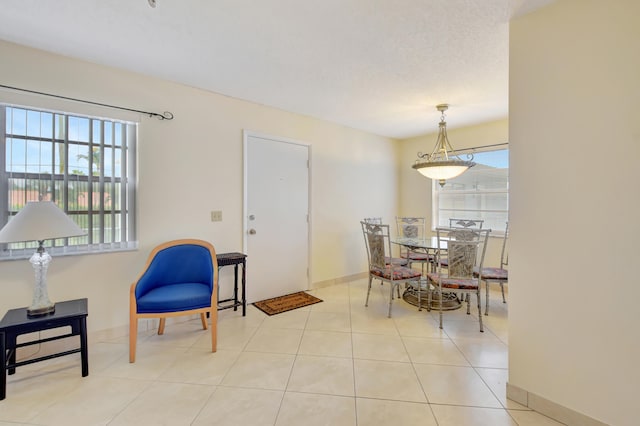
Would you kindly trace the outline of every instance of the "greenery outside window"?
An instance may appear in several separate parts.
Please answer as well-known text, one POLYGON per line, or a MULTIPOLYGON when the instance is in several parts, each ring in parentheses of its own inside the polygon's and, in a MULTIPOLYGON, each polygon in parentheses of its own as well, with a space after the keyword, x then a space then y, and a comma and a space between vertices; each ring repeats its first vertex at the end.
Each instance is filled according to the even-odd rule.
MULTIPOLYGON (((13 106, 0 104, 0 165, 0 229, 29 201, 53 201, 87 232, 86 236, 44 241, 50 252, 60 254, 78 254, 133 249, 137 248, 135 210, 137 124, 129 122, 13 106)), ((37 246, 35 242, 0 244, 0 259, 28 258, 37 246)))
POLYGON ((432 193, 433 223, 434 228, 440 226, 444 227, 449 226, 449 218, 470 219, 484 219, 483 227, 492 229, 492 235, 498 235, 503 234, 508 218, 509 176, 509 166, 508 149, 491 151, 473 152, 476 165, 458 177, 446 181, 443 188, 434 180, 432 193))

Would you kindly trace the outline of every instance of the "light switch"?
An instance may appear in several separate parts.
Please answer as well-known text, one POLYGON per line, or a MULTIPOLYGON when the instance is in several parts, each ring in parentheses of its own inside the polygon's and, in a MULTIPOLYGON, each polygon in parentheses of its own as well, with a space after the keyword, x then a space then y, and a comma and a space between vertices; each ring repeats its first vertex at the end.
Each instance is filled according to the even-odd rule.
POLYGON ((211 211, 211 221, 213 222, 217 222, 222 221, 222 211, 211 211))

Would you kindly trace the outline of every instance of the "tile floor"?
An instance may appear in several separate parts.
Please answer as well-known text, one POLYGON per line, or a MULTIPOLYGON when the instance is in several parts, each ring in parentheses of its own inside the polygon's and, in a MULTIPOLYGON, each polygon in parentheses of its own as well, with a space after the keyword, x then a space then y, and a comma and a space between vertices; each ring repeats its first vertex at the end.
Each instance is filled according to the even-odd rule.
POLYGON ((401 299, 394 302, 392 319, 386 317, 388 286, 374 283, 369 308, 364 307, 367 280, 363 279, 312 291, 323 303, 270 317, 250 305, 246 318, 231 310, 221 311, 218 324, 218 352, 210 353, 210 334, 200 328, 198 320, 167 325, 165 335, 158 336, 150 332, 140 336, 136 364, 128 363, 128 336, 106 341, 90 341, 89 376, 82 379, 77 354, 19 368, 9 379, 6 399, 0 402, 0 425, 278 425, 367 425, 427 425, 450 426, 555 425, 559 423, 505 398, 505 385, 507 378, 507 305, 502 304, 498 289, 492 292, 491 316, 485 317, 485 333, 479 333, 476 314, 466 315, 466 309, 445 313, 444 331, 438 328, 436 312, 421 311, 401 299))

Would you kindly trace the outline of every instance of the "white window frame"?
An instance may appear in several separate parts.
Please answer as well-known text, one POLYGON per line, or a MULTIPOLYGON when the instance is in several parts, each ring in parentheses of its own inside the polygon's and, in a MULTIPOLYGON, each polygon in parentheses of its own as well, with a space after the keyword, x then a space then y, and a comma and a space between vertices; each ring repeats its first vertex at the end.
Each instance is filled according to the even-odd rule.
MULTIPOLYGON (((482 219, 484 214, 498 213, 506 217, 505 223, 500 226, 491 227, 492 231, 491 236, 504 236, 504 231, 509 213, 508 207, 509 185, 507 180, 507 187, 504 189, 478 190, 471 189, 456 191, 455 194, 460 195, 477 195, 506 194, 507 198, 507 205, 506 210, 500 209, 484 209, 480 210, 462 209, 458 215, 452 217, 464 219, 482 219), (478 214, 469 213, 477 210, 478 214)), ((439 226, 448 226, 449 214, 441 222, 440 217, 440 197, 441 189, 437 180, 432 180, 432 232, 439 226)), ((473 149, 467 150, 462 150, 456 153, 463 157, 468 153, 477 154, 498 151, 508 151, 508 145, 505 144, 504 148, 481 150, 483 151, 473 149)), ((445 185, 450 185, 455 183, 456 178, 445 181, 445 185)), ((484 227, 490 227, 485 222, 484 227)))
MULTIPOLYGON (((129 121, 6 103, 0 103, 0 229, 22 208, 15 208, 24 201, 38 201, 42 199, 51 199, 77 223, 88 234, 84 236, 45 241, 45 246, 53 255, 71 255, 134 250, 138 247, 136 223, 137 151, 138 123, 129 121), (26 110, 35 116, 39 114, 52 115, 51 126, 63 128, 62 132, 51 131, 51 135, 33 134, 13 134, 7 114, 10 108, 16 111, 26 110), (47 150, 56 151, 50 158, 43 155, 38 159, 37 168, 48 170, 44 172, 31 170, 26 165, 24 170, 16 170, 9 166, 11 151, 7 146, 8 140, 25 141, 25 147, 30 144, 45 146, 47 150), (73 170, 72 149, 80 147, 86 152, 87 169, 83 172, 73 170), (69 126, 70 119, 88 123, 85 137, 74 138, 69 126), (9 179, 23 183, 24 195, 18 196, 19 202, 10 200, 9 179), (64 170, 56 170, 56 160, 63 164, 64 170), (93 162, 94 153, 100 164, 93 162), (82 196, 83 204, 78 201, 82 196), (73 194, 74 184, 77 188, 73 194)), ((37 242, 0 244, 0 260, 22 259, 30 257, 37 246, 37 242)), ((25 161, 30 164, 30 158, 25 161)))

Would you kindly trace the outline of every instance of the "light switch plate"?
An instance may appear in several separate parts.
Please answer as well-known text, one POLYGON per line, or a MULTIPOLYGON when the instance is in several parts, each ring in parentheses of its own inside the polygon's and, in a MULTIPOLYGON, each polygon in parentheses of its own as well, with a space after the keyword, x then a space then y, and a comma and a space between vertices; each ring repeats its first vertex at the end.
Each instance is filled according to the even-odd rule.
POLYGON ((217 222, 222 221, 222 211, 211 211, 211 221, 213 222, 217 222))

